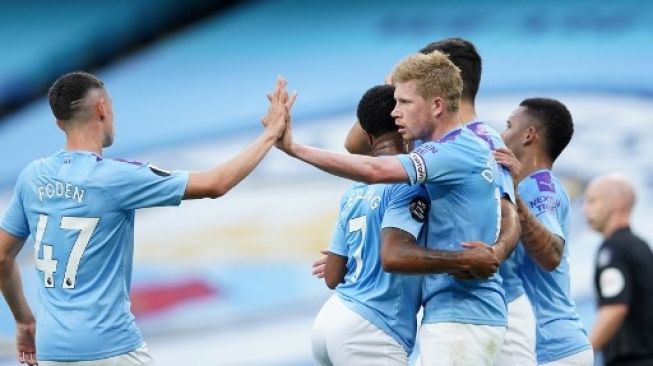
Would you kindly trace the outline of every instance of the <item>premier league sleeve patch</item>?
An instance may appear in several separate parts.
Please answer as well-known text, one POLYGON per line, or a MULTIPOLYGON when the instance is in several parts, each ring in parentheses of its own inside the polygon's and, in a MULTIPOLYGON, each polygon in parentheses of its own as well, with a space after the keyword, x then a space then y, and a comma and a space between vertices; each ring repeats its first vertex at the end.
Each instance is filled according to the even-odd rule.
POLYGON ((167 177, 171 175, 171 172, 159 168, 155 166, 150 164, 149 166, 148 164, 149 169, 155 174, 162 177, 167 177))
POLYGON ((428 215, 430 202, 423 197, 417 196, 411 202, 409 206, 411 217, 415 220, 420 223, 424 223, 428 215))

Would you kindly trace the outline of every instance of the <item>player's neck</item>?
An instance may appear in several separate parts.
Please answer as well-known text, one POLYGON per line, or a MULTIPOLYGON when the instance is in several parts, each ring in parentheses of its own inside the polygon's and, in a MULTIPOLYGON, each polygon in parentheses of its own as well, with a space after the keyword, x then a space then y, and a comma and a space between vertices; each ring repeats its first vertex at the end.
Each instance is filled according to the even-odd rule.
POLYGON ((71 129, 66 132, 66 142, 65 149, 69 151, 86 151, 93 152, 99 155, 102 155, 103 145, 103 136, 98 136, 98 132, 88 128, 80 128, 78 129, 71 129))
POLYGON ((459 118, 462 123, 465 124, 478 120, 477 119, 474 103, 467 100, 461 99, 459 105, 459 118))
POLYGON ((392 133, 387 133, 377 138, 372 138, 372 156, 379 156, 396 155, 405 153, 405 145, 401 135, 395 132, 390 132, 392 133))
POLYGON ((443 137, 449 132, 455 129, 460 128, 463 126, 458 113, 454 112, 449 114, 442 120, 437 122, 433 131, 430 137, 430 141, 437 141, 443 137))
POLYGON ((553 165, 550 159, 542 154, 536 154, 527 154, 519 159, 522 166, 520 181, 529 176, 535 172, 541 170, 551 170, 553 165))

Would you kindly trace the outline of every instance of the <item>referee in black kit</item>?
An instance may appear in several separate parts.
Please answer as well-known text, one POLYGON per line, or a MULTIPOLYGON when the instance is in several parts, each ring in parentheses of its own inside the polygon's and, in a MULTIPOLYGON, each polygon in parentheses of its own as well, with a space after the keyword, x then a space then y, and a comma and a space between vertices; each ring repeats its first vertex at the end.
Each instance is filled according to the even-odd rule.
POLYGON ((598 301, 598 313, 590 337, 595 352, 602 351, 606 366, 653 366, 653 254, 648 244, 630 231, 630 217, 635 201, 634 189, 628 179, 619 174, 609 174, 597 178, 590 182, 586 192, 584 211, 590 225, 605 238, 596 256, 595 285, 598 301))

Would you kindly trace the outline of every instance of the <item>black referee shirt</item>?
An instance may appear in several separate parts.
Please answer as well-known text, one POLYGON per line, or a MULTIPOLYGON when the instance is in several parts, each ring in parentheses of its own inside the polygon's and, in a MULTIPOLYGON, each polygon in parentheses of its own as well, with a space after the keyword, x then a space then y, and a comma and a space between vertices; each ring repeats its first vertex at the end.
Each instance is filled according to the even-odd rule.
POLYGON ((653 254, 648 244, 631 232, 630 227, 625 227, 618 230, 602 244, 596 259, 595 284, 599 306, 614 304, 625 304, 629 305, 629 311, 622 325, 615 335, 607 344, 603 350, 604 359, 607 366, 628 365, 653 365, 653 254))

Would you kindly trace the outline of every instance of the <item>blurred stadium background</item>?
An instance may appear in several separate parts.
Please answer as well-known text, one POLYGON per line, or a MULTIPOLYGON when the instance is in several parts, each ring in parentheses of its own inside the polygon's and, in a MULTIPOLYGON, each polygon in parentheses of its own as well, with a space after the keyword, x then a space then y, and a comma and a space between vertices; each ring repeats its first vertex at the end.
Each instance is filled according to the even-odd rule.
MULTIPOLYGON (((299 141, 343 152, 342 142, 355 116, 355 106, 366 88, 381 82, 397 61, 431 41, 452 36, 464 36, 476 44, 485 62, 477 108, 481 117, 501 131, 510 112, 527 96, 557 97, 569 106, 577 124, 575 136, 555 167, 569 188, 574 204, 571 250, 572 290, 586 327, 591 326, 593 314, 593 259, 600 238, 589 230, 580 211, 584 186, 594 174, 621 170, 634 179, 639 196, 633 228, 653 243, 653 226, 649 225, 653 198, 653 74, 650 70, 653 48, 653 2, 624 0, 619 2, 571 1, 524 2, 518 1, 296 1, 138 0, 92 1, 2 0, 0 6, 0 212, 4 213, 17 175, 27 162, 61 149, 63 137, 54 124, 45 95, 48 86, 62 73, 79 69, 97 73, 105 82, 113 98, 116 117, 116 143, 104 153, 108 156, 146 160, 164 168, 205 169, 236 154, 260 132, 259 118, 266 111, 266 96, 278 74, 286 75, 291 89, 300 92, 293 117, 299 141)), ((311 264, 328 242, 340 195, 351 182, 334 178, 273 151, 251 177, 226 196, 215 201, 187 202, 177 209, 151 209, 138 212, 133 307, 151 351, 159 365, 310 365, 310 330, 314 316, 329 293, 321 281, 311 278, 311 264)), ((0 305, 0 365, 13 365, 13 321, 3 301, 0 305)), ((31 303, 36 303, 30 242, 19 257, 31 303)))

